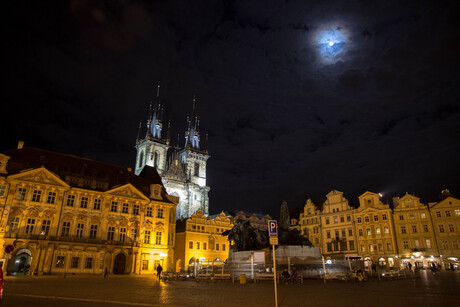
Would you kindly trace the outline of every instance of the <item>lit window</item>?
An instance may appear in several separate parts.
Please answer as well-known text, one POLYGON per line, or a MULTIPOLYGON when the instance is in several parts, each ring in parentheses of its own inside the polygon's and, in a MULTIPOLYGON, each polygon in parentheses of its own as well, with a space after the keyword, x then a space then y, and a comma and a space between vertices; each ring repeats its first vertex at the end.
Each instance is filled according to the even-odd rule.
POLYGON ((381 234, 381 232, 380 227, 376 227, 376 234, 381 234))
MULTIPOLYGON (((158 231, 156 233, 156 243, 157 245, 161 245, 162 243, 162 232, 158 231)), ((199 247, 199 245, 196 246, 199 247)), ((199 249, 198 247, 197 249, 199 249)))
POLYGON ((423 220, 424 219, 426 218, 426 214, 425 213, 421 213, 420 216, 423 220))
POLYGON ((42 235, 46 236, 50 233, 49 232, 51 221, 49 220, 43 220, 42 223, 42 227, 40 235, 42 235))
POLYGON ((151 233, 150 230, 145 230, 144 233, 144 244, 150 244, 150 237, 151 233))
POLYGON ((384 227, 384 233, 387 234, 389 233, 389 227, 384 227))
POLYGON ((431 240, 427 239, 426 240, 426 246, 427 248, 431 248, 431 240))
POLYGON ((58 268, 64 268, 65 266, 65 256, 57 256, 56 258, 56 262, 55 267, 58 268))
POLYGON ((367 231, 367 236, 371 236, 371 229, 368 228, 367 231))
POLYGON ((409 217, 409 219, 414 219, 415 218, 414 214, 410 214, 409 217))
POLYGON ((455 211, 455 215, 458 216, 460 216, 460 209, 456 209, 455 211))
POLYGON ((24 200, 26 195, 26 188, 19 187, 17 190, 15 199, 18 200, 24 200))

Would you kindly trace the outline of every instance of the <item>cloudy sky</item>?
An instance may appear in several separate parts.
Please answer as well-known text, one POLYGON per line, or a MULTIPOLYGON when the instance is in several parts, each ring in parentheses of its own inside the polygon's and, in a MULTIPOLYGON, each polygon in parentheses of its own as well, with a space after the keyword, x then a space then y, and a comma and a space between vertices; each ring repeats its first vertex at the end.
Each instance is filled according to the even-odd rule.
POLYGON ((209 133, 208 183, 211 187, 210 211, 241 209, 278 215, 281 202, 286 199, 290 208, 303 206, 307 199, 322 200, 331 189, 338 189, 354 202, 366 190, 383 193, 385 197, 401 196, 406 192, 415 193, 425 202, 435 200, 442 188, 449 188, 454 195, 460 195, 460 142, 459 61, 460 49, 456 1, 195 1, 129 1, 10 1, 7 5, 3 69, 5 75, 0 126, 2 132, 0 150, 13 149, 19 139, 25 141, 26 145, 77 155, 128 167, 133 167, 135 156, 134 144, 140 119, 145 121, 149 102, 155 97, 157 81, 161 81, 161 94, 174 136, 180 133, 182 146, 186 115, 191 112, 193 95, 197 95, 197 107, 201 120, 202 135, 209 133))

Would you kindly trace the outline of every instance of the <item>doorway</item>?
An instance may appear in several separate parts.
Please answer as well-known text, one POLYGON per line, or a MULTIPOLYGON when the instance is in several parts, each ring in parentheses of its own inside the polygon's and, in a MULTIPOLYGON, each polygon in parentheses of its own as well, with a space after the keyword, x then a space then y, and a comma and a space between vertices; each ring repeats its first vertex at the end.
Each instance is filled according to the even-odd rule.
POLYGON ((13 257, 13 262, 11 272, 12 275, 25 275, 29 272, 32 261, 32 255, 29 249, 21 249, 19 250, 18 250, 14 258, 13 257))
POLYGON ((126 256, 122 253, 120 253, 115 256, 113 271, 114 274, 123 274, 125 273, 126 261, 126 256))

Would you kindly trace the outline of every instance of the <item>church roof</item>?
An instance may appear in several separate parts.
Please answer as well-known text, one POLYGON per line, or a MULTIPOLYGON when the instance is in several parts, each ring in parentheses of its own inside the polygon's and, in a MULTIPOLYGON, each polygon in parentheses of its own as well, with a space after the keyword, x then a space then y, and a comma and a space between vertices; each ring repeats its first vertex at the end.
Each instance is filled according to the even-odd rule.
MULTIPOLYGON (((103 191, 126 184, 131 184, 149 198, 150 194, 150 185, 153 184, 163 185, 160 177, 154 168, 150 167, 144 168, 141 176, 137 176, 126 168, 88 159, 66 154, 59 153, 46 150, 29 147, 1 152, 5 155, 10 157, 6 169, 9 175, 13 175, 29 169, 34 169, 44 167, 48 170, 54 173, 71 186, 90 190, 103 191), (65 180, 70 177, 75 178, 82 178, 102 182, 106 184, 102 189, 100 184, 96 187, 92 186, 81 186, 77 182, 70 180, 65 180)), ((161 201, 170 202, 164 195, 161 201)))

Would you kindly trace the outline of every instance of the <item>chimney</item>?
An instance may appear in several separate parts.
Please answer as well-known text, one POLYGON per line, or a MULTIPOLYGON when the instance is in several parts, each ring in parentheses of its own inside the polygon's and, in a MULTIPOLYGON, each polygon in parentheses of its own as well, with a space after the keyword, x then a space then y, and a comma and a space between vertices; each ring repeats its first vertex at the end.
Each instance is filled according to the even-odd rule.
POLYGON ((17 149, 22 149, 24 145, 24 142, 22 141, 18 141, 17 149))

